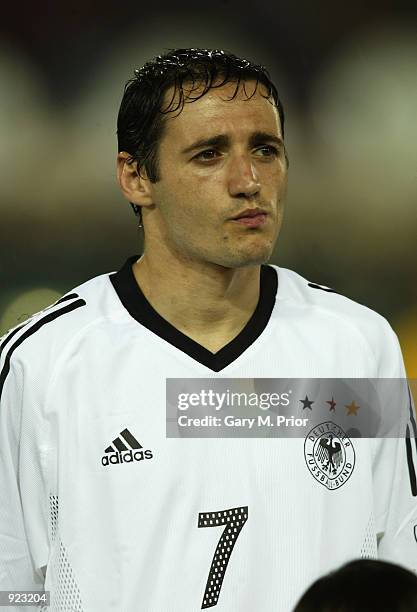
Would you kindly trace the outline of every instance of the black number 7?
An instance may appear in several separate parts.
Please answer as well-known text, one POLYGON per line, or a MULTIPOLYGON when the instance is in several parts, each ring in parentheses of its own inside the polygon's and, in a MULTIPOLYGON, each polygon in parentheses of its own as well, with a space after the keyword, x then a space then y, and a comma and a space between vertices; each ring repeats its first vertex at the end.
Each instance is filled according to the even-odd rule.
POLYGON ((215 527, 224 525, 225 527, 216 548, 211 565, 202 603, 201 609, 205 609, 217 605, 223 580, 230 558, 233 549, 237 539, 242 529, 248 518, 248 506, 213 512, 207 512, 199 513, 198 520, 198 528, 211 527, 215 527))

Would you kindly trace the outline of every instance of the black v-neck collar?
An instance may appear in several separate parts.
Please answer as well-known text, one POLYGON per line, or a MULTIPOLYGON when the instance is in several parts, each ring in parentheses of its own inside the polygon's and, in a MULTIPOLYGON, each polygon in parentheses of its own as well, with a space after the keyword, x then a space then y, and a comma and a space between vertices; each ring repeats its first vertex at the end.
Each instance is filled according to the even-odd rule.
POLYGON ((259 336, 268 324, 275 302, 278 285, 278 278, 276 270, 272 267, 267 265, 261 265, 260 282, 260 294, 257 306, 251 318, 239 334, 231 341, 216 353, 213 353, 181 332, 159 314, 151 305, 145 297, 137 283, 131 266, 138 260, 139 254, 129 258, 121 269, 116 273, 110 275, 110 279, 117 294, 123 305, 132 317, 148 329, 197 361, 218 373, 240 356, 259 336))

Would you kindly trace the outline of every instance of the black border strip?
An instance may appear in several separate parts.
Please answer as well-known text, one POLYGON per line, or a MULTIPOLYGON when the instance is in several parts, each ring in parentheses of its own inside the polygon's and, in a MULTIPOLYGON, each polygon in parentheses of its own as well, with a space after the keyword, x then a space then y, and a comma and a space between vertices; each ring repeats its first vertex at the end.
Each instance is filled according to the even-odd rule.
POLYGON ((52 308, 52 307, 74 298, 79 298, 79 295, 76 293, 70 293, 72 294, 65 295, 54 303, 48 308, 52 308))
MULTIPOLYGON (((37 312, 26 321, 8 333, 6 331, 6 336, 4 340, 0 345, 0 358, 4 348, 13 337, 24 327, 29 324, 33 321, 33 316, 36 316, 37 312)), ((39 311, 42 313, 58 305, 63 302, 73 299, 80 297, 76 293, 72 293, 64 296, 55 302, 51 305, 44 309, 44 311, 39 311)))
POLYGON ((413 496, 417 496, 417 482, 416 475, 413 462, 412 453, 411 441, 410 436, 410 429, 407 423, 406 434, 406 440, 405 438, 406 446, 407 459, 410 481, 411 491, 413 496))
POLYGON ((2 353, 2 352, 5 347, 8 343, 21 329, 27 325, 31 321, 28 321, 24 323, 17 327, 8 334, 5 339, 0 345, 0 358, 2 353))
POLYGON ((10 362, 13 352, 29 337, 38 331, 42 327, 61 316, 87 304, 84 299, 79 299, 78 300, 62 308, 47 315, 32 325, 27 331, 22 334, 10 348, 5 358, 4 364, 0 376, 0 399, 5 381, 10 368, 10 362))
POLYGON ((312 288, 321 290, 326 292, 337 293, 339 293, 334 290, 317 284, 309 282, 308 285, 308 286, 312 288))
POLYGON ((410 387, 411 386, 407 385, 409 398, 409 403, 410 419, 413 429, 415 441, 416 449, 416 453, 417 451, 417 427, 415 419, 415 415, 413 407, 413 403, 411 393, 410 387))
POLYGON ((275 303, 278 286, 278 275, 276 269, 268 265, 261 265, 260 276, 260 292, 258 304, 251 318, 239 334, 230 342, 217 352, 213 353, 186 335, 181 332, 160 315, 151 305, 145 297, 138 284, 133 273, 132 266, 140 256, 135 255, 128 259, 120 271, 110 276, 110 280, 120 300, 125 308, 136 321, 166 341, 213 371, 219 372, 238 358, 261 334, 269 322, 275 303))

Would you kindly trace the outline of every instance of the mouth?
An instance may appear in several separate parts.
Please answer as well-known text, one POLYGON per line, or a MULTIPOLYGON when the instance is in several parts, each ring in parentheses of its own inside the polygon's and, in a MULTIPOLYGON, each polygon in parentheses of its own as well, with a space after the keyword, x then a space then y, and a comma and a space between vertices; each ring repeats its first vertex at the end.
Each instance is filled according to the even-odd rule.
POLYGON ((248 227, 254 228, 258 227, 262 225, 266 222, 267 218, 267 213, 263 209, 256 208, 252 209, 247 209, 239 214, 235 217, 230 220, 239 223, 248 227))

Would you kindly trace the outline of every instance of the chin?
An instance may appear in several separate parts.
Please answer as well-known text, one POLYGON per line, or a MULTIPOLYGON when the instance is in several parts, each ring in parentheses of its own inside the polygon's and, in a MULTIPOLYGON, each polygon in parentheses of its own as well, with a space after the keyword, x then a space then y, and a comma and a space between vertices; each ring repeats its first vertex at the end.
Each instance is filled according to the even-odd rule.
POLYGON ((256 248, 253 244, 249 249, 249 247, 240 253, 237 254, 242 260, 248 262, 242 265, 258 265, 266 263, 271 257, 273 252, 274 244, 269 241, 262 244, 256 245, 256 248))
POLYGON ((224 267, 233 268, 255 266, 267 263, 272 255, 273 247, 269 246, 266 248, 252 249, 245 252, 239 252, 226 255, 222 260, 217 262, 224 267))

